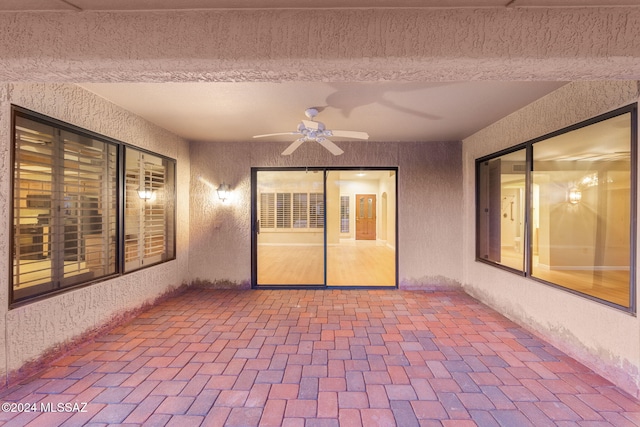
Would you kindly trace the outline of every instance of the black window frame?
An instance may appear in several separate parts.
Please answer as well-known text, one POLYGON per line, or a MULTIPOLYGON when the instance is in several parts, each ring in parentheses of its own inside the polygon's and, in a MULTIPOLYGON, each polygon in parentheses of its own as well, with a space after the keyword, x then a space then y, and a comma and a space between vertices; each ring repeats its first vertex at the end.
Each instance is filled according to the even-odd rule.
POLYGON ((636 315, 636 259, 637 233, 638 159, 638 103, 632 103, 533 139, 479 158, 475 159, 475 209, 476 213, 475 224, 475 261, 501 269, 549 286, 553 287, 622 311, 632 315, 636 315), (531 210, 533 195, 533 149, 535 144, 624 114, 630 114, 630 242, 629 306, 624 306, 536 277, 531 274, 532 270, 533 256, 530 243, 532 238, 531 215, 531 210), (480 176, 482 164, 522 149, 526 149, 526 154, 524 244, 524 269, 520 270, 481 257, 480 224, 482 219, 480 186, 481 180, 480 176))
MULTIPOLYGON (((113 273, 60 288, 54 289, 17 299, 14 296, 14 280, 13 267, 8 272, 9 299, 8 304, 9 309, 15 308, 102 282, 133 273, 152 266, 175 260, 177 255, 177 205, 176 201, 177 193, 177 160, 142 148, 48 116, 20 106, 11 104, 11 141, 10 156, 11 172, 9 200, 11 204, 10 223, 12 228, 15 220, 14 209, 15 198, 16 142, 16 116, 58 129, 116 146, 116 165, 115 169, 116 188, 115 203, 116 207, 115 232, 116 241, 115 248, 116 254, 115 269, 113 273), (124 151, 128 147, 160 158, 173 164, 173 201, 172 205, 173 215, 171 227, 171 256, 158 262, 143 266, 135 270, 125 271, 124 264, 124 190, 124 151)), ((15 254, 14 242, 15 238, 12 231, 9 254, 9 265, 13 266, 15 254)))

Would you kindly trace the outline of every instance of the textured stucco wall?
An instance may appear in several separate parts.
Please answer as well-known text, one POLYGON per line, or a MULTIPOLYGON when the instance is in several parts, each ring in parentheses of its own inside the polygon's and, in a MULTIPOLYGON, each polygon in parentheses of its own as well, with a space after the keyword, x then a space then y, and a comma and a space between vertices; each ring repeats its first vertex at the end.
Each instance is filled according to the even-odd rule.
POLYGON ((66 84, 9 84, 0 89, 0 162, 2 166, 0 177, 0 275, 8 280, 10 254, 9 213, 10 209, 9 188, 12 169, 9 158, 11 144, 10 131, 10 103, 14 104, 107 136, 177 159, 178 203, 177 224, 177 259, 163 264, 16 308, 8 311, 8 286, 0 286, 0 325, 5 333, 0 334, 0 373, 10 373, 58 346, 107 323, 115 317, 152 301, 159 296, 187 281, 188 256, 189 250, 188 217, 189 160, 188 143, 169 133, 74 85, 66 84))
POLYGON ((191 279, 218 283, 222 286, 249 286, 251 275, 250 263, 251 259, 250 212, 251 206, 250 167, 331 166, 398 166, 398 222, 399 284, 401 288, 425 288, 433 286, 459 286, 461 281, 461 246, 462 236, 459 224, 462 219, 461 154, 461 142, 405 143, 361 142, 339 142, 345 153, 340 156, 333 156, 317 144, 305 144, 289 157, 279 155, 288 143, 269 143, 254 141, 245 143, 191 143, 192 182, 191 193, 191 237, 190 270, 191 279), (223 204, 218 200, 214 190, 223 180, 233 187, 234 196, 230 203, 223 204))
POLYGON ((614 82, 577 82, 569 84, 468 138, 463 143, 464 193, 464 289, 507 316, 541 334, 548 340, 635 395, 640 395, 640 322, 636 317, 556 288, 544 285, 475 261, 475 159, 549 133, 619 107, 638 101, 639 91, 636 81, 618 81, 614 82))
POLYGON ((69 82, 130 81, 234 81, 321 80, 338 81, 419 80, 446 81, 487 79, 506 80, 560 80, 637 78, 640 61, 640 11, 637 7, 551 9, 539 8, 433 9, 277 10, 247 10, 163 12, 0 13, 0 81, 65 81, 69 82))
MULTIPOLYGON (((10 104, 8 100, 8 84, 0 84, 0 300, 3 304, 0 308, 0 331, 6 331, 6 311, 9 295, 8 281, 12 270, 9 257, 10 245, 13 240, 12 226, 10 222, 10 216, 12 205, 9 198, 11 181, 11 137, 10 128, 11 124, 10 111, 10 104)), ((0 332, 0 379, 6 370, 7 361, 6 346, 6 333, 0 332)))

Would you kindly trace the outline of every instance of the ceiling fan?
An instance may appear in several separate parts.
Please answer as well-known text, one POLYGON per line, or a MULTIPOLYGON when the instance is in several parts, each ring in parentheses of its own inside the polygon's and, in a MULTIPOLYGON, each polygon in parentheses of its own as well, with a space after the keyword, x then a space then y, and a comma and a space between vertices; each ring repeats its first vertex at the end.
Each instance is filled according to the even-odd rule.
POLYGON ((303 143, 307 141, 314 141, 318 143, 329 151, 334 155, 341 155, 344 151, 330 140, 326 138, 334 136, 339 137, 359 139, 367 140, 369 136, 366 132, 352 131, 332 130, 326 129, 324 123, 312 120, 319 112, 318 108, 309 108, 305 110, 305 115, 311 120, 302 120, 298 125, 297 131, 259 135, 252 136, 256 138, 283 135, 301 135, 280 154, 285 155, 290 155, 303 143))

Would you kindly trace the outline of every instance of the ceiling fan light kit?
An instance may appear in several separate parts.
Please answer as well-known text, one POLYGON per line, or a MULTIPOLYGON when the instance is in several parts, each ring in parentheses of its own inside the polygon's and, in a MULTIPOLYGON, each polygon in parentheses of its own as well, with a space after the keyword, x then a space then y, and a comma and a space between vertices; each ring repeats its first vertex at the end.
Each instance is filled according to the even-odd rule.
POLYGON ((290 155, 303 143, 307 141, 315 141, 329 151, 334 155, 340 155, 345 152, 330 140, 326 138, 335 136, 337 137, 358 139, 367 140, 370 136, 365 132, 353 131, 331 130, 327 129, 323 123, 313 120, 318 113, 318 109, 314 108, 308 108, 305 112, 306 117, 311 120, 303 120, 298 124, 297 131, 258 135, 252 137, 257 138, 282 135, 301 135, 282 152, 282 155, 290 155))

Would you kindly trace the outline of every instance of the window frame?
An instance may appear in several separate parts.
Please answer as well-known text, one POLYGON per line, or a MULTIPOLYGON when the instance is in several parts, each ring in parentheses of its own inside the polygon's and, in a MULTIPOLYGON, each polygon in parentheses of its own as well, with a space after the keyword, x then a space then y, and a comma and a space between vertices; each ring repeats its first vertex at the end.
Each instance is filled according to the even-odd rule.
POLYGON ((476 260, 522 276, 526 276, 527 269, 528 245, 529 240, 528 227, 528 214, 530 198, 528 197, 529 179, 529 156, 527 143, 523 143, 500 151, 488 156, 482 158, 476 159, 475 173, 476 181, 475 195, 476 211, 476 225, 475 254, 476 260), (481 249, 480 236, 480 229, 479 225, 482 220, 482 213, 479 209, 481 196, 480 186, 481 178, 480 164, 523 150, 527 150, 525 164, 526 164, 525 179, 525 210, 524 231, 523 235, 524 239, 522 243, 523 247, 523 269, 518 269, 480 256, 481 249))
MULTIPOLYGON (((12 228, 16 220, 15 215, 16 190, 15 185, 16 164, 17 154, 16 134, 17 116, 35 122, 51 127, 56 130, 69 132, 76 135, 96 140, 113 146, 115 150, 115 197, 111 202, 115 204, 115 272, 98 277, 17 299, 14 294, 14 280, 15 236, 13 232, 10 233, 11 239, 9 253, 9 262, 8 281, 9 293, 8 308, 12 309, 28 304, 118 277, 176 259, 177 229, 177 205, 176 201, 177 191, 177 163, 175 159, 141 148, 43 114, 11 103, 11 129, 10 133, 11 141, 10 154, 11 174, 9 194, 11 209, 9 220, 12 228), (171 256, 158 262, 143 266, 135 270, 125 271, 124 264, 124 213, 125 205, 124 152, 127 147, 161 158, 173 164, 173 191, 171 207, 173 213, 172 224, 165 228, 165 238, 171 240, 171 256), (166 235, 171 232, 171 236, 166 235)), ((64 166, 61 170, 52 171, 52 175, 56 173, 64 173, 64 166)))
POLYGON ((485 156, 475 159, 475 209, 476 213, 475 224, 475 261, 504 270, 532 280, 599 303, 632 315, 636 314, 636 256, 637 238, 638 152, 638 103, 632 103, 530 140, 485 156), (531 209, 533 201, 533 149, 535 144, 580 129, 593 125, 624 114, 630 114, 630 213, 629 282, 629 307, 611 302, 532 275, 533 255, 531 249, 532 234, 531 217, 531 209), (480 255, 480 229, 481 215, 480 174, 481 164, 522 149, 526 149, 525 195, 524 232, 524 267, 522 271, 484 258, 480 255))

